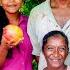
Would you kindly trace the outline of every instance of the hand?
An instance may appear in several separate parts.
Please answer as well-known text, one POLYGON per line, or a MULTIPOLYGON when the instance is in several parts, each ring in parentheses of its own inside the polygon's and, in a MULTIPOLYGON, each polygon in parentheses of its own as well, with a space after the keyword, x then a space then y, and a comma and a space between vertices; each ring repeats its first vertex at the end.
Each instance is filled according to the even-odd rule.
POLYGON ((2 43, 4 41, 7 46, 16 46, 20 41, 24 39, 22 30, 15 26, 12 27, 12 25, 9 25, 5 27, 4 26, 3 30, 2 43), (12 28, 15 27, 14 29, 12 28))
POLYGON ((7 40, 3 35, 2 38, 1 43, 2 47, 5 47, 7 49, 14 47, 14 44, 13 46, 11 42, 8 38, 7 40))
POLYGON ((2 46, 7 48, 8 49, 14 47, 18 44, 18 42, 14 42, 13 39, 13 37, 8 35, 5 29, 3 29, 3 33, 1 43, 2 46))

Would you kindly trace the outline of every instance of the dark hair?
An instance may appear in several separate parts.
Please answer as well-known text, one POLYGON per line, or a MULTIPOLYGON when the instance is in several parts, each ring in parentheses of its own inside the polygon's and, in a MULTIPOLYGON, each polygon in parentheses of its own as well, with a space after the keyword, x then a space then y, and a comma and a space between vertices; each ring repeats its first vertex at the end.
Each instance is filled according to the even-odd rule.
MULTIPOLYGON (((1 41, 3 32, 3 28, 7 25, 9 24, 9 22, 4 10, 0 5, 0 43, 1 45, 1 41)), ((12 49, 9 49, 8 51, 7 58, 10 58, 12 55, 12 49)))
POLYGON ((7 24, 8 26, 8 18, 7 18, 4 10, 0 5, 0 44, 1 42, 3 30, 3 26, 4 28, 7 24))
MULTIPOLYGON (((9 22, 9 21, 5 13, 5 11, 0 5, 0 43, 1 45, 1 41, 3 32, 3 28, 10 23, 9 22)), ((12 48, 8 50, 7 58, 11 58, 13 53, 13 49, 12 48)), ((20 45, 17 45, 17 50, 20 50, 18 46, 20 45)))
MULTIPOLYGON (((63 37, 67 46, 68 46, 68 39, 66 35, 62 32, 60 31, 55 31, 57 30, 53 31, 52 31, 46 34, 43 38, 42 51, 44 50, 44 46, 45 46, 48 40, 48 38, 53 37, 51 36, 59 35, 63 37)), ((69 51, 69 48, 68 49, 69 51)))

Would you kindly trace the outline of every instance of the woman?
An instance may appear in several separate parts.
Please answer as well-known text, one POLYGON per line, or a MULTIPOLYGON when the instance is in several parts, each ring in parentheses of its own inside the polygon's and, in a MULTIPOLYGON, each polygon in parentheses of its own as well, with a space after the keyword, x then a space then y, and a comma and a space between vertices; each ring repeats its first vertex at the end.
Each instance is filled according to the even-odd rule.
MULTIPOLYGON (((33 9, 32 10, 30 14, 29 20, 28 23, 28 33, 30 37, 33 47, 33 52, 31 53, 37 57, 37 60, 39 60, 39 64, 38 68, 40 68, 37 70, 43 70, 44 66, 45 68, 46 66, 47 65, 44 57, 41 51, 42 51, 42 46, 41 42, 42 44, 42 39, 46 33, 50 32, 48 31, 56 30, 63 31, 67 36, 69 40, 69 46, 70 44, 70 30, 69 32, 70 28, 70 0, 47 0, 41 4, 37 6, 33 9), (40 59, 41 57, 43 59, 40 59), (40 58, 39 57, 40 55, 40 58)), ((70 65, 69 59, 67 62, 66 60, 66 64, 70 65)))
POLYGON ((69 51, 68 45, 68 41, 67 37, 63 32, 57 31, 52 31, 50 32, 44 36, 43 40, 43 44, 42 49, 44 55, 47 62, 47 67, 43 69, 46 70, 52 70, 50 69, 55 70, 70 70, 70 67, 65 65, 64 62, 68 54, 68 49, 69 51))
POLYGON ((12 25, 16 25, 20 27, 22 29, 24 36, 24 40, 17 45, 16 44, 16 48, 14 45, 11 49, 11 46, 8 45, 12 45, 12 43, 10 40, 10 44, 8 43, 9 39, 10 38, 6 39, 5 34, 4 32, 4 35, 2 37, 0 49, 0 66, 1 68, 0 69, 3 70, 32 70, 32 56, 31 51, 32 53, 32 48, 27 32, 27 25, 28 17, 23 15, 20 13, 19 14, 19 10, 23 2, 23 0, 1 0, 1 5, 2 7, 5 11, 6 17, 7 15, 8 22, 7 23, 12 25))

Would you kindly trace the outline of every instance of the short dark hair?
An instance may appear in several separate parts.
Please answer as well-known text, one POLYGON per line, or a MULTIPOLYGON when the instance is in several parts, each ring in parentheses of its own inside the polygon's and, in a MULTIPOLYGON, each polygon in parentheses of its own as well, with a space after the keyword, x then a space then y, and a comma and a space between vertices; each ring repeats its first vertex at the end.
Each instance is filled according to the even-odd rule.
MULTIPOLYGON (((67 46, 68 46, 68 39, 66 35, 61 31, 60 31, 54 30, 56 31, 52 31, 46 34, 43 38, 42 51, 44 50, 44 46, 45 46, 48 40, 48 38, 53 37, 51 36, 59 35, 63 37, 67 46)), ((68 49, 69 51, 69 48, 68 49)))

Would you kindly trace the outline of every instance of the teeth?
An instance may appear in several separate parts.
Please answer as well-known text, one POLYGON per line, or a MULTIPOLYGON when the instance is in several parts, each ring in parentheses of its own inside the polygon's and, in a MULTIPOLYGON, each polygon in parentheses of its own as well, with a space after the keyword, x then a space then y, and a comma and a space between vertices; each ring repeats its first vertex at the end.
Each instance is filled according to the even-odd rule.
POLYGON ((52 60, 55 61, 59 61, 57 60, 52 60))

